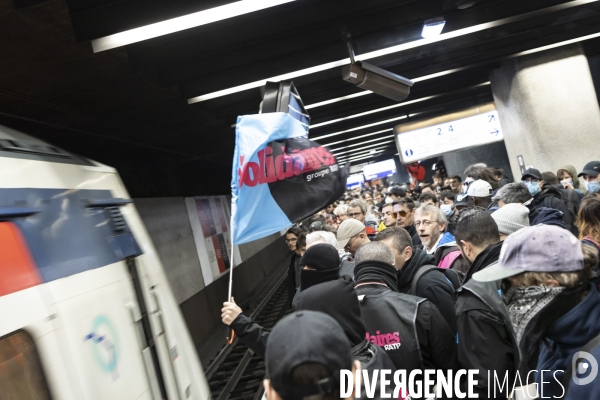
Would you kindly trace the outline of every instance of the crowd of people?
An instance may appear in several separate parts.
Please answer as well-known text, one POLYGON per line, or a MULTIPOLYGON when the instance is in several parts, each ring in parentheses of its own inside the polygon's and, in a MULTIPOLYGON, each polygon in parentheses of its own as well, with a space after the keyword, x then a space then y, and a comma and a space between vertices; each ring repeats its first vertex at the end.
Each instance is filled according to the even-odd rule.
MULTIPOLYGON (((297 399, 326 400, 340 398, 340 370, 460 370, 478 370, 476 392, 480 398, 508 399, 517 379, 518 387, 533 384, 545 398, 596 399, 600 390, 600 378, 586 385, 573 384, 575 373, 586 374, 580 367, 573 373, 572 360, 576 352, 585 351, 600 360, 600 161, 590 161, 578 173, 572 165, 561 167, 556 173, 529 168, 523 172, 519 182, 512 182, 499 170, 481 163, 469 166, 461 176, 434 175, 431 182, 384 187, 378 184, 347 191, 340 200, 286 232, 285 239, 292 254, 288 275, 289 305, 295 311, 279 322, 270 332, 245 316, 233 300, 223 304, 222 321, 231 326, 241 341, 266 361, 268 379, 264 386, 268 399, 297 399), (510 383, 501 389, 490 390, 490 374, 510 383), (542 371, 553 371, 555 379, 550 380, 542 371)), ((377 390, 376 399, 387 395, 377 390)))

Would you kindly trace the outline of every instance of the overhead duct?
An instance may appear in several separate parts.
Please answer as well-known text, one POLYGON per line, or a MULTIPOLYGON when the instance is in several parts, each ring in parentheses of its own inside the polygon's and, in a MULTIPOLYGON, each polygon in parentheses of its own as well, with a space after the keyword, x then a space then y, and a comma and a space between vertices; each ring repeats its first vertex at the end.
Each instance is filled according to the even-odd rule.
POLYGON ((371 91, 376 94, 386 97, 399 102, 407 98, 414 83, 408 79, 365 62, 355 62, 354 53, 349 35, 346 34, 344 38, 348 47, 351 64, 347 65, 342 68, 342 79, 356 85, 362 89, 371 91))

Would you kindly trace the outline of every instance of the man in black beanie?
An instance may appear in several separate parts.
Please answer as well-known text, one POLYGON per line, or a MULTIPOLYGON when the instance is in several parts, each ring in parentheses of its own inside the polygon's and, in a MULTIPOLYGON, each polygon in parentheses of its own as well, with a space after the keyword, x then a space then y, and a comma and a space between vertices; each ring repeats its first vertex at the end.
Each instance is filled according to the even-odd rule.
POLYGON ((457 366, 457 356, 456 339, 450 328, 436 307, 429 300, 397 292, 397 272, 394 266, 395 259, 391 250, 382 242, 373 242, 361 246, 356 253, 355 262, 356 291, 361 305, 362 313, 367 330, 366 338, 384 349, 390 357, 397 369, 405 369, 408 375, 413 369, 428 369, 455 370, 457 366))
POLYGON ((301 260, 302 269, 300 273, 300 285, 299 292, 296 293, 295 300, 298 296, 298 293, 307 289, 317 284, 338 279, 340 270, 340 261, 339 254, 336 248, 329 244, 321 243, 309 247, 304 254, 301 260))
MULTIPOLYGON (((317 284, 339 279, 340 264, 339 253, 331 244, 316 244, 307 249, 301 260, 300 286, 294 298, 293 306, 296 310, 296 303, 299 293, 317 284)), ((257 354, 264 358, 266 342, 269 332, 261 326, 255 323, 248 317, 242 314, 242 310, 235 302, 233 297, 230 302, 224 302, 222 310, 222 321, 233 329, 240 340, 257 354)))

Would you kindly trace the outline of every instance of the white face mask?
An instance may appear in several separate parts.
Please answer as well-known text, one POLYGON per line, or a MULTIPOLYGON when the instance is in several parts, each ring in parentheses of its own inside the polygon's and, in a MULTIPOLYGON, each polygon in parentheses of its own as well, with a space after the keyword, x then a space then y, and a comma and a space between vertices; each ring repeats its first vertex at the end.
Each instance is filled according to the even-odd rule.
POLYGON ((451 216, 453 212, 452 205, 441 204, 440 207, 440 208, 444 213, 447 217, 451 216))
POLYGON ((565 185, 566 184, 573 186, 571 185, 573 185, 573 181, 570 179, 565 179, 561 181, 561 184, 565 185))
POLYGON ((385 200, 385 204, 390 204, 394 202, 394 200, 389 196, 387 196, 385 200))

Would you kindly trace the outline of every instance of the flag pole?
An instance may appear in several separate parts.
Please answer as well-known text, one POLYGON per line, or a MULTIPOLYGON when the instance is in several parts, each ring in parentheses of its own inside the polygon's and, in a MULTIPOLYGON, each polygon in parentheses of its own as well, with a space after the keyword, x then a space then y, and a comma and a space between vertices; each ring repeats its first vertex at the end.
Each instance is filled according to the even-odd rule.
MULTIPOLYGON (((234 251, 233 234, 231 230, 231 248, 229 260, 230 260, 229 273, 228 297, 227 301, 230 302, 232 301, 232 293, 233 271, 234 264, 233 257, 234 251)), ((235 333, 233 329, 229 327, 229 336, 227 339, 227 344, 232 344, 235 337, 235 333)))

